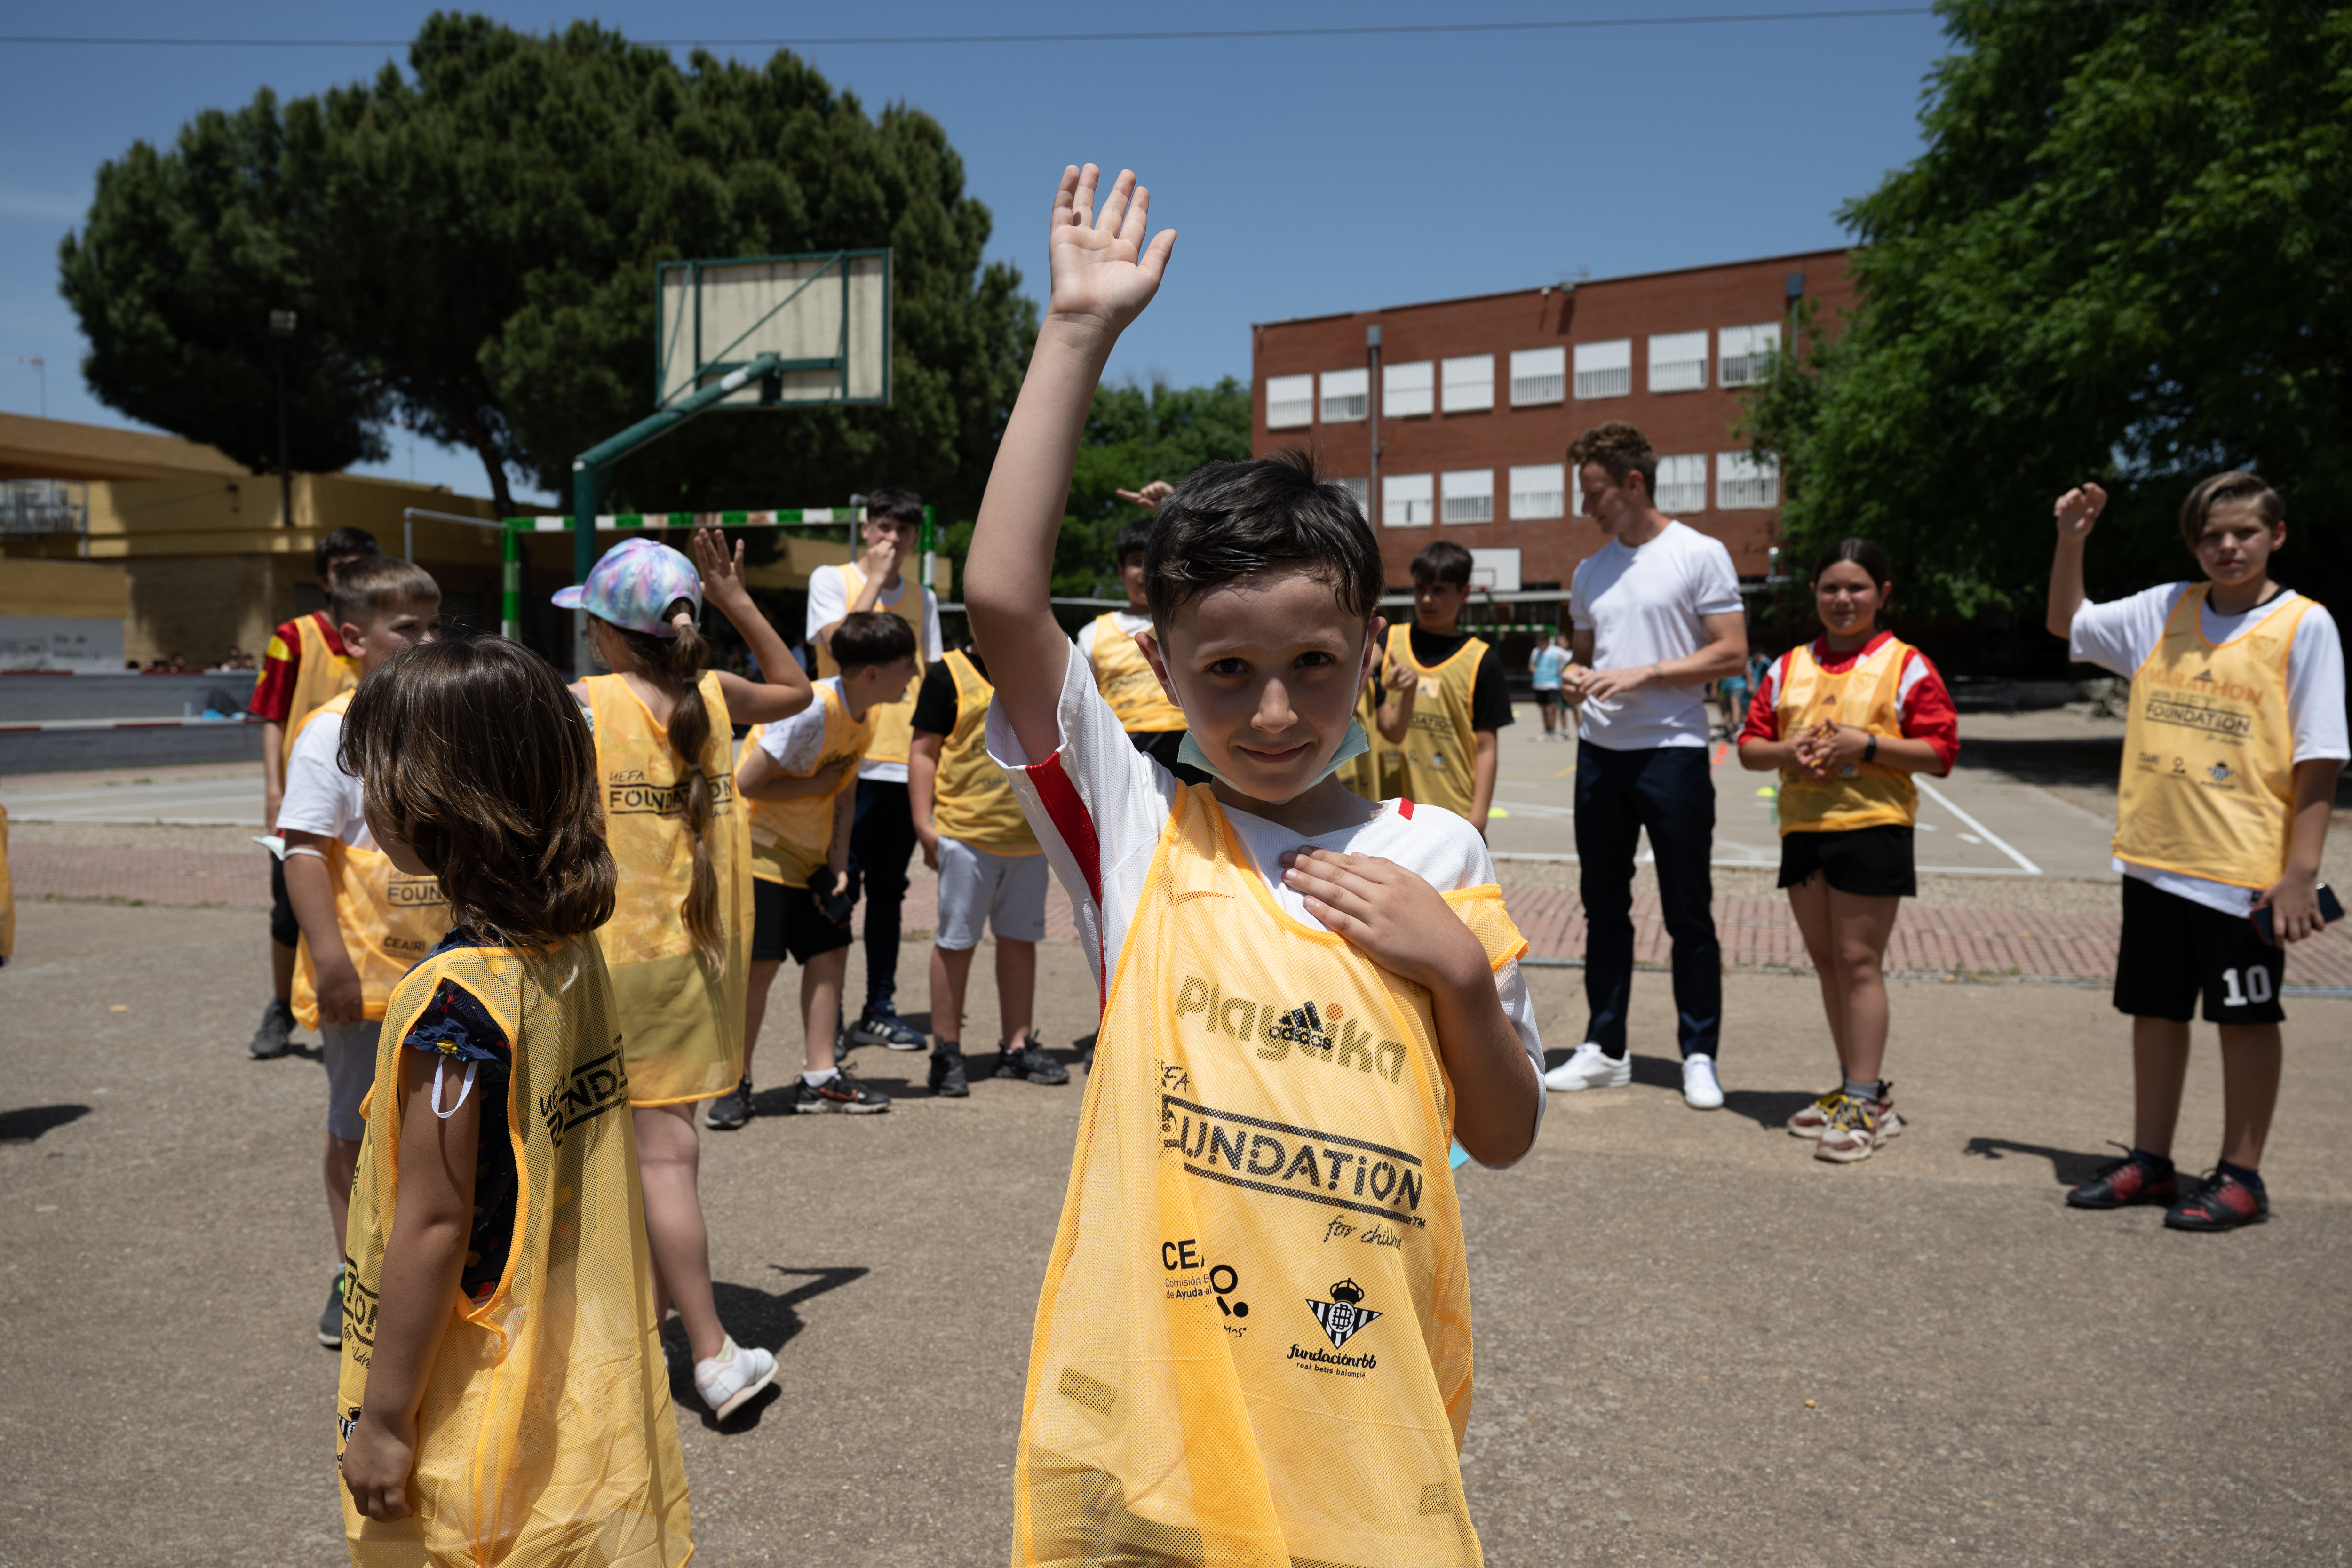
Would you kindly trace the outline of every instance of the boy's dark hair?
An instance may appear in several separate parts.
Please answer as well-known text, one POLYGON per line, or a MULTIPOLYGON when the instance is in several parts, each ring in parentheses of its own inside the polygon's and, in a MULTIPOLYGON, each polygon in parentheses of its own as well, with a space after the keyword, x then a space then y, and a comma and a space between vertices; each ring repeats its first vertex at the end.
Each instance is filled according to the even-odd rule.
POLYGON ((831 634, 830 651, 835 663, 845 675, 860 668, 888 665, 916 657, 917 647, 913 627, 902 617, 887 612, 868 611, 848 614, 831 634))
POLYGON ((2263 478, 2247 471, 2229 471, 2208 477, 2194 487, 2184 502, 2179 519, 2184 542, 2193 553, 2214 509, 2225 505, 2250 506, 2267 527, 2274 530, 2285 521, 2284 500, 2263 478))
POLYGON ((618 873, 603 835, 593 740, 579 706, 552 668, 536 654, 499 637, 475 637, 418 645, 394 657, 360 683, 339 739, 338 763, 362 780, 367 811, 403 836, 438 879, 457 923, 495 945, 535 950, 591 932, 612 918, 618 873))
POLYGON ((869 520, 886 517, 902 523, 919 525, 923 520, 923 504, 917 493, 900 487, 883 487, 868 494, 866 502, 866 515, 869 520))
POLYGON ((1153 620, 1164 629, 1175 611, 1210 587, 1269 570, 1286 567, 1301 568, 1327 582, 1346 612, 1368 621, 1377 611, 1384 580, 1379 544, 1350 490, 1318 477, 1310 456, 1285 449, 1264 458, 1205 465, 1184 479, 1158 509, 1145 560, 1145 592, 1153 620))
POLYGON ((1571 468, 1580 468, 1587 462, 1598 463, 1612 479, 1622 484, 1628 473, 1639 473, 1643 479, 1645 494, 1654 500, 1656 487, 1657 455, 1648 439, 1637 427, 1624 421, 1606 421, 1589 429, 1576 438, 1568 450, 1567 458, 1571 468))
POLYGON ((442 595, 432 576, 414 563, 376 553, 346 562, 336 571, 329 596, 331 612, 338 624, 360 624, 371 615, 381 613, 404 603, 437 604, 442 595))
POLYGON ((1114 563, 1122 571, 1130 556, 1147 552, 1157 524, 1157 516, 1147 516, 1129 522, 1121 529, 1116 538, 1114 548, 1114 563))
POLYGON ((1411 565, 1411 574, 1415 586, 1434 583, 1466 587, 1470 584, 1473 559, 1470 551, 1458 543, 1441 540, 1431 543, 1417 553, 1411 565))
POLYGON ((333 530, 317 542, 313 553, 313 577, 328 576, 331 566, 338 559, 379 556, 382 552, 378 542, 371 532, 355 527, 343 527, 333 530))

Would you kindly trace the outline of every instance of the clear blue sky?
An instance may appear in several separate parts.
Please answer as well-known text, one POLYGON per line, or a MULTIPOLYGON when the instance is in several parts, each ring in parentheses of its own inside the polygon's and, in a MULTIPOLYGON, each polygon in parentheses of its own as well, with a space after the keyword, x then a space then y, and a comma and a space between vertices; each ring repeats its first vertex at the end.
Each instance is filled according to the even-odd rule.
MULTIPOLYGON (((1250 322, 1783 253, 1843 243, 1834 211, 1918 152, 1916 110, 1923 76, 1946 46, 1931 16, 1917 16, 1535 32, 1254 40, 800 46, 798 52, 872 110, 900 100, 938 118, 997 222, 989 254, 1017 265, 1041 299, 1044 223, 1059 168, 1071 160, 1135 167, 1155 192, 1154 224, 1182 231, 1168 286, 1114 359, 1111 375, 1185 384, 1248 374, 1250 322)), ((10 91, 0 99, 0 410, 37 412, 37 381, 18 355, 45 359, 50 416, 125 425, 80 384, 80 334, 57 288, 57 243, 86 210, 97 167, 140 139, 165 145, 200 109, 241 104, 265 85, 289 98, 370 75, 404 50, 353 47, 247 48, 10 44, 10 91)), ((1350 5, 1255 5, 1213 0, 1177 8, 1013 0, 986 7, 902 0, 831 5, 622 0, 593 14, 634 37, 664 39, 1183 29, 1610 17, 1843 7, 1868 0, 1495 0, 1474 10, 1368 0, 1350 5)), ((432 7, 394 0, 373 5, 88 0, 70 7, 7 6, 0 32, 132 37, 404 39, 432 7)), ((474 458, 417 446, 415 477, 486 495, 474 458)), ((485 5, 514 26, 541 31, 575 12, 485 5)), ((397 431, 386 475, 410 476, 410 438, 397 431)), ((719 50, 760 60, 764 46, 719 50)))

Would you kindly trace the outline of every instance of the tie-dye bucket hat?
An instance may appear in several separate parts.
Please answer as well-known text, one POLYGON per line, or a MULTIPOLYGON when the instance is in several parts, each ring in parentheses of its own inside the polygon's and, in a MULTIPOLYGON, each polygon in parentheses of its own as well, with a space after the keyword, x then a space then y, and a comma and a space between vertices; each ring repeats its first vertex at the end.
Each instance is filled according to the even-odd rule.
POLYGON ((703 600, 698 573, 688 556, 672 547, 643 537, 623 540, 594 564, 584 585, 565 586, 552 595, 552 604, 564 608, 585 608, 593 615, 623 628, 667 638, 677 636, 677 628, 667 618, 670 605, 680 600, 688 601, 698 621, 703 600))

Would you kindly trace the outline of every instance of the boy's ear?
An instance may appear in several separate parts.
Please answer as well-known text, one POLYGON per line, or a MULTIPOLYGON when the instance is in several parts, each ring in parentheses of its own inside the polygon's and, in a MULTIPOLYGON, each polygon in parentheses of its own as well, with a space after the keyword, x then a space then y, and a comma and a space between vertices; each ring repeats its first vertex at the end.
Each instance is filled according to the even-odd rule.
POLYGON ((347 651, 355 655, 363 651, 365 634, 361 626, 354 623, 344 622, 338 628, 339 636, 347 651))

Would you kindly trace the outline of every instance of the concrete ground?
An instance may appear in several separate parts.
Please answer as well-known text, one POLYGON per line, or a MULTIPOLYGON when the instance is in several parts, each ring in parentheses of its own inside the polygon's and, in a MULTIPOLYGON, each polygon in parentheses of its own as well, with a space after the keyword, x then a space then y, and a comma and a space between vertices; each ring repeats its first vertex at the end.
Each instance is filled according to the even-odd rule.
MULTIPOLYGON (((2352 1094, 2352 1003, 2297 1000, 2270 1175, 2275 1220, 2222 1237, 2164 1232, 2155 1213, 2075 1214, 2059 1194, 2128 1131, 2125 1032, 2095 989, 1898 984, 1890 1067, 1910 1129, 1866 1165, 1825 1167, 1774 1125, 1832 1079, 1816 991, 1809 979, 1729 976, 1723 1112, 1693 1114, 1678 1100, 1665 977, 1637 977, 1634 1087, 1551 1100, 1539 1144, 1516 1170, 1463 1172, 1479 1375, 1464 1476, 1492 1563, 2343 1563, 2352 1550, 2352 1363, 2336 1347, 2352 1277, 2352 1180, 2341 1155, 2352 1094)), ((263 915, 43 901, 22 908, 17 956, 0 981, 0 1564, 329 1564, 344 1561, 331 1454, 334 1357, 311 1339, 332 1256, 317 1165, 324 1084, 314 1055, 248 1062, 263 915)), ((1008 1558, 1011 1474, 1030 1325, 1080 1108, 1083 1079, 1062 1089, 983 1080, 960 1103, 908 1090, 887 1117, 761 1120, 706 1140, 703 1185, 722 1310, 738 1337, 779 1348, 779 1386, 723 1430, 679 1405, 700 1562, 981 1565, 1008 1558)), ((1056 1042, 1086 1027, 1093 989, 1076 949, 1047 945, 1040 1013, 1056 1042)), ((2219 1138, 2210 1034, 2202 1030, 2180 1155, 2201 1166, 2219 1138)), ((1556 970, 1530 976, 1555 1048, 1580 1032, 1580 976, 1556 970)), ((858 1068, 896 1093, 922 1060, 866 1049, 858 1068)), ((762 1041, 762 1081, 782 1081, 793 1043, 776 1022, 762 1041)), ((925 948, 910 942, 900 965, 903 1004, 922 1002, 925 948)), ((995 1016, 982 961, 970 1008, 975 1039, 995 1016)))

